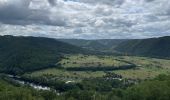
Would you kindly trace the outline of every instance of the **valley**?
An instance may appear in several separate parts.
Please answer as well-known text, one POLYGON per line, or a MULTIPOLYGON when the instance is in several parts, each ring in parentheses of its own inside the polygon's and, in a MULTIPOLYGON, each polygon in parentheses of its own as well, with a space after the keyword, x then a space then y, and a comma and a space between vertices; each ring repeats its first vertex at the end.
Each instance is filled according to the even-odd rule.
MULTIPOLYGON (((135 55, 129 53, 125 51, 121 52, 116 50, 119 46, 124 45, 123 41, 125 41, 127 44, 129 40, 120 40, 113 45, 113 47, 105 46, 115 41, 108 40, 104 40, 105 47, 103 48, 98 39, 97 44, 101 49, 94 47, 90 44, 90 50, 87 44, 85 48, 79 46, 63 42, 54 39, 37 37, 26 37, 2 36, 0 39, 1 46, 0 48, 0 52, 2 55, 0 58, 0 79, 0 87, 6 87, 1 89, 0 90, 0 97, 5 98, 17 98, 16 100, 81 100, 136 100, 141 93, 146 97, 144 98, 149 98, 152 96, 156 96, 155 94, 145 95, 145 90, 150 91, 155 91, 156 87, 160 85, 164 86, 157 90, 162 98, 165 95, 169 95, 170 92, 168 91, 169 87, 170 69, 170 61, 169 57, 162 55, 159 57, 154 57, 151 55, 135 55), (167 90, 165 94, 161 94, 162 90, 161 89, 167 90), (107 51, 108 47, 113 49, 113 52, 107 51), (15 92, 15 95, 5 94, 6 92, 11 93, 15 92), (21 92, 26 90, 27 94, 21 93, 21 92), (142 91, 140 93, 135 89, 139 89, 142 91), (143 88, 147 88, 150 87, 149 90, 143 88), (15 49, 15 44, 17 46, 15 49), (19 92, 16 90, 19 89, 19 92)), ((157 52, 156 50, 152 52, 157 52)), ((167 56, 169 53, 167 51, 167 56)))
POLYGON ((170 100, 170 0, 0 0, 0 100, 170 100))
POLYGON ((140 79, 138 80, 152 79, 161 74, 164 74, 169 75, 170 73, 170 67, 169 69, 170 64, 170 60, 161 59, 144 57, 126 56, 102 56, 96 57, 98 56, 80 55, 68 55, 62 59, 59 63, 60 67, 58 68, 50 68, 38 71, 32 72, 33 73, 24 74, 27 76, 36 77, 49 76, 47 75, 54 76, 51 78, 57 78, 66 82, 69 81, 78 82, 83 79, 90 78, 101 78, 107 74, 107 72, 114 73, 118 75, 122 76, 123 79, 140 79), (135 66, 131 68, 123 69, 122 70, 120 66, 122 66, 131 65, 127 62, 131 62, 132 65, 132 62, 135 66), (108 68, 106 67, 120 67, 120 69, 115 69, 105 70, 108 68), (87 67, 97 67, 98 70, 96 70, 94 71, 87 67), (76 68, 75 70, 69 70, 66 68, 76 68), (106 69, 101 70, 98 67, 102 67, 106 68, 106 69), (85 67, 86 69, 86 67, 90 70, 83 69, 85 67), (77 70, 77 68, 80 68, 82 70, 77 70))

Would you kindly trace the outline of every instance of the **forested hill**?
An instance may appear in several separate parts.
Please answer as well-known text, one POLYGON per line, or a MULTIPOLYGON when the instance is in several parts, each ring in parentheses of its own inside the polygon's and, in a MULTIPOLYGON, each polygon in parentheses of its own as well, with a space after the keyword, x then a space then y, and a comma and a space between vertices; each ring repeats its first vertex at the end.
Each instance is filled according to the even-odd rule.
POLYGON ((59 39, 59 41, 60 41, 72 44, 73 45, 77 46, 91 50, 98 51, 103 51, 112 52, 115 47, 121 43, 128 40, 124 39, 105 39, 91 40, 77 39, 59 39))
POLYGON ((154 57, 168 57, 169 59, 170 55, 170 36, 166 36, 166 37, 155 38, 145 39, 139 39, 131 40, 124 42, 123 42, 116 47, 115 50, 119 51, 119 52, 128 54, 133 55, 149 56, 154 57))
POLYGON ((101 51, 108 52, 118 53, 125 55, 123 54, 130 55, 147 56, 152 57, 169 58, 170 58, 170 36, 166 36, 164 37, 157 38, 141 39, 106 39, 92 40, 74 39, 59 39, 59 41, 65 42, 70 44, 84 48, 91 50, 98 51, 103 52, 101 51))
POLYGON ((73 46, 73 45, 61 42, 54 39, 38 37, 23 37, 5 36, 0 36, 0 72, 17 73, 21 73, 26 71, 30 71, 44 68, 52 66, 58 62, 61 58, 61 55, 64 54, 84 53, 86 52, 85 50, 79 47, 73 46))

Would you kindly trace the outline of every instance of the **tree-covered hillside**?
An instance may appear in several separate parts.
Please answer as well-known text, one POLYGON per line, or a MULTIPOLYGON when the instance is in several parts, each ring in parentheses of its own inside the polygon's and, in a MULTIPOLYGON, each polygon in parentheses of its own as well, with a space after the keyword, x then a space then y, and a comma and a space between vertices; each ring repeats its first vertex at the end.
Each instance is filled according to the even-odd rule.
POLYGON ((116 47, 115 50, 120 51, 118 52, 125 53, 131 55, 149 56, 156 57, 170 57, 170 36, 166 36, 166 37, 157 38, 143 39, 139 39, 131 40, 124 42, 123 42, 116 47))
POLYGON ((85 53, 86 51, 85 50, 75 46, 65 43, 58 41, 54 39, 38 37, 23 37, 5 36, 0 36, 0 70, 1 72, 14 73, 23 73, 21 72, 36 70, 48 67, 53 66, 60 60, 63 54, 64 54, 85 53))
POLYGON ((170 36, 166 36, 166 37, 155 38, 143 39, 106 39, 92 40, 74 39, 61 39, 59 40, 76 46, 77 46, 85 48, 96 51, 105 52, 111 52, 124 54, 131 55, 147 56, 156 57, 161 57, 165 58, 170 57, 170 36))
POLYGON ((91 40, 77 39, 59 39, 59 40, 73 45, 88 49, 98 51, 103 51, 101 52, 105 51, 109 52, 113 52, 113 50, 116 46, 125 41, 128 41, 125 39, 105 39, 91 40))

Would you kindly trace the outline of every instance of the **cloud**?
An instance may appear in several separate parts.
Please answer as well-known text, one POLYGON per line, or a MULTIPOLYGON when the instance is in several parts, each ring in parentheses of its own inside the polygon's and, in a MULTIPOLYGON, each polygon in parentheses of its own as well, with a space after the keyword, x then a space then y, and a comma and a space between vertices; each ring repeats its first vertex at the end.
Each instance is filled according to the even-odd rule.
MULTIPOLYGON (((94 0, 71 0, 73 1, 81 2, 91 4, 95 4, 93 5, 99 4, 104 5, 102 4, 107 5, 114 6, 112 5, 116 6, 119 6, 124 3, 125 0, 96 0, 98 1, 94 0)), ((66 0, 69 1, 70 1, 70 0, 66 0)))
POLYGON ((27 17, 30 13, 29 9, 28 11, 29 2, 25 0, 21 1, 23 0, 18 0, 17 2, 3 1, 4 0, 0 1, 0 15, 1 13, 0 17, 0 21, 4 23, 8 23, 11 24, 16 23, 14 22, 18 20, 18 24, 19 23, 21 22, 21 24, 24 19, 25 21, 25 17, 27 17))
MULTIPOLYGON (((44 2, 47 3, 47 1, 45 2, 45 0, 40 1, 22 0, 15 0, 15 2, 9 0, 7 1, 0 1, 0 12, 1 16, 0 17, 0 21, 5 24, 23 25, 38 24, 52 25, 57 26, 62 26, 66 25, 65 21, 66 21, 65 17, 60 14, 61 13, 54 11, 56 12, 49 11, 51 10, 48 4, 40 4, 39 2, 44 2), (53 13, 57 13, 60 15, 53 15, 53 13)), ((53 2, 50 0, 50 4, 51 3, 53 2)))
POLYGON ((56 0, 48 0, 48 1, 51 6, 55 6, 56 4, 56 0))
POLYGON ((89 39, 96 38, 142 38, 158 36, 170 35, 170 0, 14 0, 0 0, 0 34, 23 35, 40 36, 60 38, 91 38, 89 39))

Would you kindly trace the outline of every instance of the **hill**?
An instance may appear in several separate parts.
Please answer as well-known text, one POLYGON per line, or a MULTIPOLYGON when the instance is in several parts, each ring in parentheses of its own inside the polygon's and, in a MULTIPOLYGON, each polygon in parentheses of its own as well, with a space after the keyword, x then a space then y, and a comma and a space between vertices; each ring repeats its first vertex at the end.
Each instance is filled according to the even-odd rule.
POLYGON ((165 58, 170 57, 170 36, 166 36, 166 37, 155 38, 143 39, 137 39, 131 40, 124 42, 121 43, 114 49, 122 53, 125 53, 129 55, 135 55, 146 56, 157 57, 161 57, 165 58))
POLYGON ((66 43, 65 43, 58 41, 54 39, 38 37, 23 37, 5 36, 0 36, 0 72, 12 73, 16 74, 17 73, 23 73, 21 72, 36 70, 48 67, 53 66, 61 59, 63 54, 72 54, 83 53, 87 52, 83 49, 66 43))
POLYGON ((59 41, 65 42, 70 44, 84 48, 95 51, 106 52, 112 52, 117 54, 121 54, 143 56, 155 57, 164 58, 169 58, 170 56, 170 36, 167 36, 158 38, 140 39, 106 39, 92 40, 74 39, 59 39, 59 41))
POLYGON ((104 52, 113 52, 113 49, 119 44, 125 41, 128 41, 125 39, 105 39, 91 40, 77 39, 59 39, 59 41, 60 41, 72 44, 73 45, 88 49, 90 50, 104 52))

